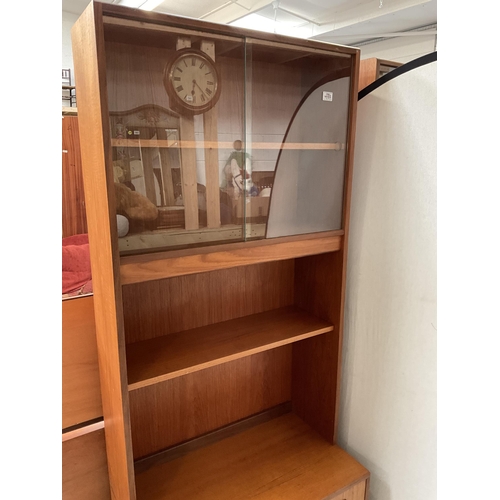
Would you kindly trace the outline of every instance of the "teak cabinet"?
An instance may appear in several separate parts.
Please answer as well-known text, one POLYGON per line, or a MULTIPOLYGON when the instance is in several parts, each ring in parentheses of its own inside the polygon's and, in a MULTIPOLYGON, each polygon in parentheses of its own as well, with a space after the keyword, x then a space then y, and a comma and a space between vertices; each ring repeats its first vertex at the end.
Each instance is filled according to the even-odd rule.
POLYGON ((339 397, 345 277, 359 62, 358 49, 280 36, 95 2, 89 5, 75 25, 72 32, 81 150, 91 256, 98 355, 110 486, 112 499, 340 499, 364 500, 370 472, 336 445, 339 397))
POLYGON ((402 63, 375 58, 368 58, 360 61, 359 80, 358 90, 360 91, 381 77, 402 65, 402 63))

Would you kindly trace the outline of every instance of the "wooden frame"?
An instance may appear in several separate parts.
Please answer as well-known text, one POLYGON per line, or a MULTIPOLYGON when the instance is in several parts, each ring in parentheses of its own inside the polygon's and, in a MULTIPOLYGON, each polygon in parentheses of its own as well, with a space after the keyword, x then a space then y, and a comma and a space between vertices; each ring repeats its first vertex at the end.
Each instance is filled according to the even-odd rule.
MULTIPOLYGON (((244 449, 255 465, 262 458, 275 464, 273 473, 284 474, 288 467, 313 467, 315 452, 295 465, 262 455, 261 443, 273 435, 285 440, 275 449, 286 454, 288 433, 295 436, 292 449, 305 439, 324 457, 322 469, 325 481, 317 487, 311 483, 313 498, 324 498, 367 481, 368 471, 335 445, 337 432, 346 265, 360 50, 312 41, 267 34, 95 2, 89 5, 72 30, 76 82, 79 90, 79 117, 94 293, 94 303, 109 476, 112 499, 161 498, 167 486, 149 481, 150 471, 135 473, 134 460, 151 456, 271 409, 289 405, 295 415, 285 415, 191 453, 188 460, 194 468, 213 453, 230 457, 231 450, 244 449), (209 33, 213 37, 248 37, 270 46, 274 44, 319 53, 336 54, 350 66, 349 113, 344 181, 342 229, 323 234, 310 234, 127 257, 120 256, 115 215, 107 87, 105 48, 106 35, 130 42, 152 43, 166 31, 209 33), (172 354, 175 350, 179 357, 161 359, 150 374, 142 375, 144 359, 159 352, 172 354), (186 360, 185 341, 201 338, 207 347, 194 352, 194 360, 186 360), (242 332, 242 338, 227 336, 227 325, 242 332), (152 410, 156 415, 154 424, 148 419, 152 410), (304 327, 293 330, 299 318, 304 327), (186 302, 196 306, 186 311, 186 302), (174 358, 174 368, 165 369, 174 358), (273 336, 264 333, 273 327, 273 336)), ((230 499, 231 480, 250 491, 264 486, 254 479, 266 476, 260 468, 238 469, 230 479, 219 466, 220 486, 230 499)), ((180 498, 189 498, 191 475, 171 477, 188 489, 179 489, 180 498)), ((268 492, 290 498, 287 486, 271 487, 268 492)), ((157 478, 164 476, 166 468, 150 474, 157 478)))
POLYGON ((391 70, 396 68, 402 65, 402 63, 376 58, 368 58, 360 61, 360 67, 358 91, 360 91, 391 70))

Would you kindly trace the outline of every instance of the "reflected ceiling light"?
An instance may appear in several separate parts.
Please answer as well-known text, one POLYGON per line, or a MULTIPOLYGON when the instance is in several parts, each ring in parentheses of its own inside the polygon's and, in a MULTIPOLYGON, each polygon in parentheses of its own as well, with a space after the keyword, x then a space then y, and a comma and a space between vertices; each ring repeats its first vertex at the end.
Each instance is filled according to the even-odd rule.
POLYGON ((250 14, 244 16, 228 24, 244 28, 274 33, 302 38, 309 38, 314 36, 314 27, 317 23, 302 16, 287 10, 280 7, 280 0, 275 0, 270 4, 250 14))

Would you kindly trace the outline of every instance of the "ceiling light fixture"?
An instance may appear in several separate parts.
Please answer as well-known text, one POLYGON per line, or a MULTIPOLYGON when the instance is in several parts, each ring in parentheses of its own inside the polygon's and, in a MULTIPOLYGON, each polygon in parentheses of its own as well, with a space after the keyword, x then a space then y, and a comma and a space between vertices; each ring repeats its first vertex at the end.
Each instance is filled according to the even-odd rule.
POLYGON ((118 4, 127 7, 133 8, 137 8, 143 10, 150 11, 154 9, 165 0, 112 0, 112 4, 118 4))

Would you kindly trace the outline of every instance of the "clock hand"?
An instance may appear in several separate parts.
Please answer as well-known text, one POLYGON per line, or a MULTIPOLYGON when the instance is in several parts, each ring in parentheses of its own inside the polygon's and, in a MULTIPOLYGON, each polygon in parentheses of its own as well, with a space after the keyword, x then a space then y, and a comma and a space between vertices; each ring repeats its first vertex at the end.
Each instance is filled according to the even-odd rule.
POLYGON ((196 80, 193 80, 193 84, 197 86, 199 88, 203 95, 206 95, 201 87, 197 84, 196 80))

